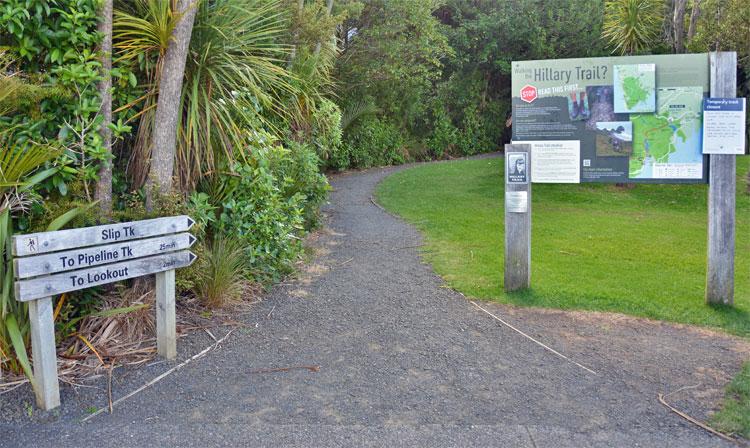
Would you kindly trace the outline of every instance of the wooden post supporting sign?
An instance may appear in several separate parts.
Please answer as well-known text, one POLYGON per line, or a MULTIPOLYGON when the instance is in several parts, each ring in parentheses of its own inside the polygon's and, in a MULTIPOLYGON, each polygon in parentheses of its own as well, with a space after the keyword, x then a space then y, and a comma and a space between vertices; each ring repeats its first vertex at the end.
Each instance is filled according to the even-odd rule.
POLYGON ((157 348, 157 353, 169 360, 176 358, 176 321, 175 298, 175 270, 172 269, 167 271, 156 273, 155 277, 156 299, 157 348))
POLYGON ((531 144, 506 144, 505 149, 505 204, 504 208, 505 232, 504 291, 509 292, 530 288, 531 278, 531 144))
MULTIPOLYGON (((708 256, 705 300, 709 303, 733 305, 734 293, 735 226, 736 164, 736 156, 727 154, 711 154, 710 159, 709 174, 708 213, 708 256)), ((736 98, 736 70, 737 56, 736 52, 710 52, 710 96, 716 98, 736 98)))
POLYGON ((170 360, 176 357, 175 269, 190 265, 197 257, 188 250, 196 239, 186 232, 195 223, 187 215, 77 229, 14 236, 12 242, 15 271, 14 297, 17 301, 28 302, 32 347, 35 392, 38 406, 46 411, 60 405, 60 400, 57 370, 52 298, 59 294, 156 273, 157 353, 170 360))
POLYGON ((35 383, 35 393, 38 406, 47 411, 60 405, 59 388, 57 375, 55 337, 52 297, 45 297, 30 302, 28 307, 30 324, 33 360, 33 368, 35 383))

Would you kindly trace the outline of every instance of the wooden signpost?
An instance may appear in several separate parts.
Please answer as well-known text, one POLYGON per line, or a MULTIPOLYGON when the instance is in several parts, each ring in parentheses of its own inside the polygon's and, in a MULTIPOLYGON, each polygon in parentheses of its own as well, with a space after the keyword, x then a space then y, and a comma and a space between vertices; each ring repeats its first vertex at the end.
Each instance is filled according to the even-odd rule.
MULTIPOLYGON (((23 258, 15 258, 14 263, 14 270, 16 278, 23 279, 38 276, 87 268, 117 262, 140 258, 150 255, 172 252, 189 248, 195 241, 195 237, 188 233, 181 233, 172 235, 101 246, 97 246, 23 258)), ((16 298, 23 302, 23 298, 16 298)))
POLYGON ((505 166, 505 241, 504 290, 508 292, 529 288, 531 280, 531 194, 531 144, 507 144, 505 148, 506 161, 505 166), (524 172, 520 174, 519 166, 522 162, 524 166, 524 172))
POLYGON ((34 375, 36 386, 35 392, 38 406, 46 411, 60 405, 57 371, 52 297, 59 294, 156 273, 157 352, 168 359, 176 357, 175 291, 174 270, 192 264, 196 257, 189 249, 196 240, 187 232, 195 222, 186 215, 92 227, 14 236, 12 240, 16 281, 14 287, 16 301, 29 302, 34 375))

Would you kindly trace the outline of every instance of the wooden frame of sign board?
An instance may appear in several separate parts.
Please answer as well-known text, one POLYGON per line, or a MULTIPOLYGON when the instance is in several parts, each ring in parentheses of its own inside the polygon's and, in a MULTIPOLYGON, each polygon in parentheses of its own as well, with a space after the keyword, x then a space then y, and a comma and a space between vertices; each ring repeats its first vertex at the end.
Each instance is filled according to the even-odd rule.
MULTIPOLYGON (((707 274, 705 296, 706 302, 732 305, 734 298, 735 245, 736 169, 736 155, 712 154, 709 158, 708 229, 707 274)), ((531 185, 509 184, 506 172, 506 207, 508 203, 508 194, 515 195, 517 191, 527 191, 528 208, 527 212, 505 210, 505 291, 514 291, 530 287, 531 252, 531 185)), ((709 54, 710 64, 710 97, 736 98, 736 70, 737 56, 736 52, 714 52, 709 54)), ((518 144, 506 145, 506 151, 529 151, 519 140, 518 144)), ((530 162, 528 168, 533 181, 530 162)))
MULTIPOLYGON (((707 270, 705 296, 706 303, 733 305, 734 299, 735 249, 736 219, 736 155, 712 154, 710 158, 709 173, 707 270)), ((736 98, 736 75, 737 52, 710 52, 710 97, 736 98)))
POLYGON ((176 216, 148 220, 14 236, 12 240, 12 248, 15 280, 14 291, 16 301, 29 302, 29 314, 32 344, 34 385, 37 405, 46 411, 61 405, 57 372, 52 298, 59 294, 152 274, 156 276, 157 353, 168 359, 174 359, 176 354, 175 289, 175 269, 190 265, 197 258, 189 249, 196 239, 187 232, 195 222, 187 216, 176 216))

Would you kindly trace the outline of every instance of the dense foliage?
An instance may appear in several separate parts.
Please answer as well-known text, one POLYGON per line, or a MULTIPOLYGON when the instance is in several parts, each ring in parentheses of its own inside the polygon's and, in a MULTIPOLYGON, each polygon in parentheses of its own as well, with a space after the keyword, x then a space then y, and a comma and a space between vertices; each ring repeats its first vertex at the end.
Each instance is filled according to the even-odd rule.
MULTIPOLYGON (((55 162, 60 169, 45 182, 44 189, 66 195, 71 182, 80 182, 87 200, 91 200, 90 184, 96 180, 96 169, 99 162, 107 157, 97 130, 102 121, 96 83, 100 77, 100 68, 96 48, 99 37, 96 30, 98 18, 95 0, 11 0, 3 4, 3 14, 0 18, 0 45, 6 45, 14 63, 11 69, 21 71, 19 78, 25 77, 33 84, 43 85, 45 89, 25 89, 12 99, 13 113, 0 117, 0 125, 4 129, 13 128, 16 139, 37 141, 56 140, 68 150, 55 162)), ((130 92, 127 86, 137 82, 133 74, 126 70, 118 70, 113 73, 118 87, 116 95, 126 102, 130 92)), ((128 131, 121 118, 112 126, 118 134, 128 131)))
POLYGON ((528 0, 513 2, 449 0, 443 2, 423 1, 366 2, 359 14, 348 18, 339 30, 343 53, 337 64, 337 78, 341 81, 340 102, 344 111, 364 109, 366 113, 344 130, 345 153, 330 166, 337 168, 366 167, 375 164, 401 163, 407 160, 474 154, 494 150, 508 138, 506 122, 510 115, 510 64, 512 60, 555 57, 594 56, 605 54, 603 43, 598 37, 602 22, 602 4, 583 0, 566 0, 558 3, 555 8, 544 8, 542 1, 528 0), (581 34, 593 35, 594 39, 580 39, 581 34), (362 103, 370 104, 371 108, 363 108, 362 103))
MULTIPOLYGON (((0 7, 0 136, 1 154, 0 239, 3 249, 11 232, 58 228, 63 225, 93 225, 112 220, 132 220, 184 212, 196 218, 198 264, 177 274, 181 294, 199 296, 207 306, 216 306, 242 295, 243 285, 252 282, 264 284, 289 272, 302 253, 301 237, 318 223, 318 209, 328 190, 318 154, 334 152, 341 146, 340 111, 330 99, 330 66, 337 53, 330 39, 334 24, 318 31, 313 26, 305 35, 311 49, 293 54, 291 32, 295 10, 281 0, 207 0, 200 2, 190 40, 181 101, 176 164, 177 192, 158 198, 149 212, 144 202, 143 175, 148 168, 150 133, 160 124, 153 121, 162 65, 177 18, 168 0, 124 0, 115 2, 113 70, 113 121, 105 124, 98 84, 103 78, 98 25, 101 18, 96 0, 11 0, 0 7), (100 164, 111 158, 99 134, 103 126, 110 127, 118 141, 114 149, 114 210, 106 216, 90 205, 100 164), (301 65, 316 82, 303 82, 301 65), (329 41, 317 53, 314 39, 329 41), (289 130, 297 127, 311 130, 301 135, 289 130)), ((29 341, 26 307, 13 299, 10 255, 2 252, 2 320, 0 324, 0 368, 29 374, 26 351, 29 341)), ((88 291, 58 301, 61 307, 56 316, 61 338, 75 333, 75 322, 98 308, 88 291)))
POLYGON ((496 150, 508 141, 510 132, 510 61, 540 59, 607 56, 611 54, 656 54, 687 51, 700 52, 731 49, 738 51, 740 68, 740 96, 748 92, 750 58, 747 53, 750 8, 741 0, 664 1, 660 0, 559 0, 552 4, 539 0, 495 1, 490 0, 424 0, 420 1, 367 1, 352 12, 352 2, 343 4, 351 11, 337 32, 343 51, 337 61, 336 76, 340 83, 338 102, 343 110, 344 151, 328 165, 333 168, 364 167, 376 164, 467 155, 496 150), (395 129, 400 135, 398 139, 389 138, 389 129, 395 129))

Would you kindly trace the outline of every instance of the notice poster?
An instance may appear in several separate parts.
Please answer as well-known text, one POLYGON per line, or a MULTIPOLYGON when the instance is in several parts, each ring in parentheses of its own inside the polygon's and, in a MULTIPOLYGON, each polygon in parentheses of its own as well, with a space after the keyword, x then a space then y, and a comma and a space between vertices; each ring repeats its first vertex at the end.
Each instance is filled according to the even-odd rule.
POLYGON ((580 142, 571 140, 562 140, 560 141, 513 141, 513 143, 522 143, 531 145, 531 161, 532 183, 580 183, 580 142))
POLYGON ((508 183, 513 184, 528 184, 528 168, 527 153, 521 152, 506 152, 506 178, 508 183))
MULTIPOLYGON (((512 62, 512 86, 513 142, 521 143, 549 141, 557 143, 569 141, 578 146, 578 173, 580 182, 659 183, 707 182, 707 160, 702 151, 702 131, 703 101, 709 89, 709 59, 707 54, 687 54, 573 59, 512 62)), ((535 153, 532 152, 532 181, 572 182, 573 171, 568 168, 554 181, 553 173, 537 178, 535 153)))
POLYGON ((741 155, 745 154, 746 98, 706 98, 704 102, 703 141, 703 154, 726 154, 741 155))

